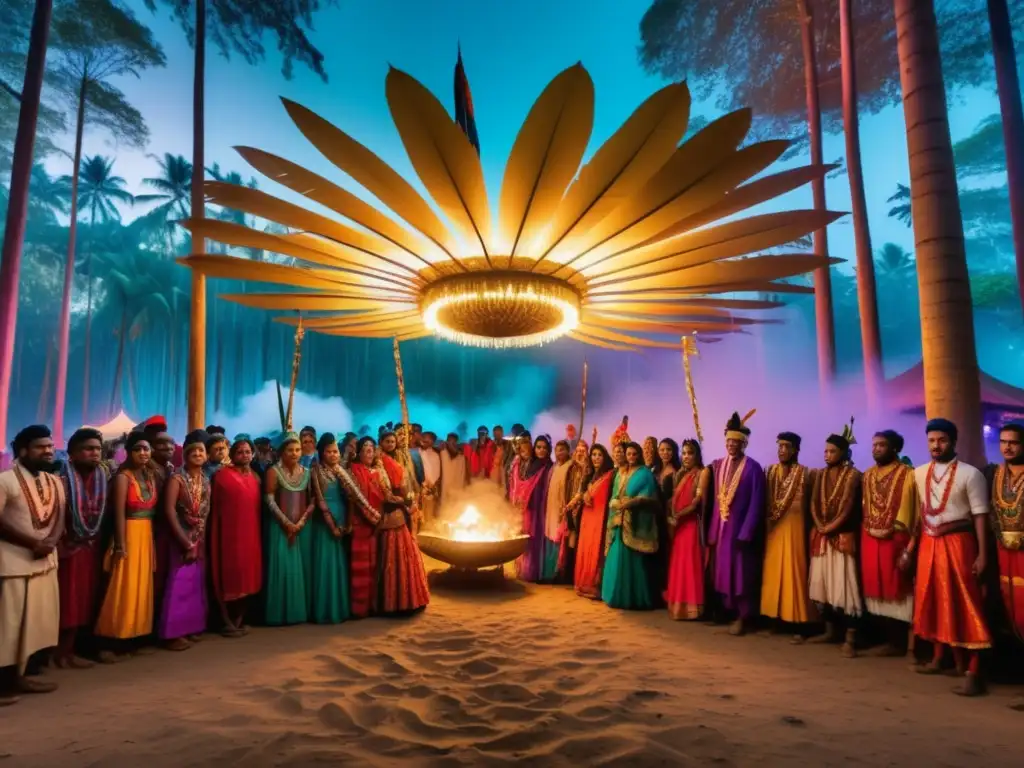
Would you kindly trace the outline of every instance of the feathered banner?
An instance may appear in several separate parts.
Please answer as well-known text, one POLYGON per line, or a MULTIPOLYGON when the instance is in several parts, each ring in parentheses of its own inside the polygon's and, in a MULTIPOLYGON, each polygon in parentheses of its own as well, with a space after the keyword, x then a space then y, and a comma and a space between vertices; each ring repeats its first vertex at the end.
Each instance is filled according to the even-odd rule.
POLYGON ((682 337, 682 358, 686 387, 690 402, 697 440, 700 444, 704 442, 699 420, 699 413, 691 369, 690 356, 699 356, 696 338, 696 331, 691 335, 682 337))

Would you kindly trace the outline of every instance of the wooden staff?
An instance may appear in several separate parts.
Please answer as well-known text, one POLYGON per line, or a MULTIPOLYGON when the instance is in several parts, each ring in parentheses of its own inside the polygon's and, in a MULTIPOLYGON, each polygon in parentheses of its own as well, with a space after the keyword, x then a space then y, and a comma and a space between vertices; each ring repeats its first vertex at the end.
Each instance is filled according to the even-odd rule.
POLYGON ((585 358, 583 365, 582 381, 581 400, 581 411, 579 428, 577 434, 577 439, 582 440, 584 435, 583 431, 586 408, 588 372, 588 364, 585 358))
POLYGON ((405 389, 403 368, 400 355, 398 338, 393 338, 393 353, 398 392, 400 402, 402 419, 404 427, 401 448, 409 448, 410 426, 409 415, 405 389))
POLYGON ((301 360, 301 345, 304 335, 304 330, 302 322, 301 312, 298 316, 298 322, 294 338, 294 350, 290 385, 286 417, 286 432, 292 431, 293 427, 293 412, 294 400, 301 360))
POLYGON ((699 351, 697 346, 696 331, 691 336, 682 336, 682 359, 686 386, 690 402, 697 439, 699 443, 703 442, 702 430, 700 426, 698 409, 689 356, 699 356, 699 351))

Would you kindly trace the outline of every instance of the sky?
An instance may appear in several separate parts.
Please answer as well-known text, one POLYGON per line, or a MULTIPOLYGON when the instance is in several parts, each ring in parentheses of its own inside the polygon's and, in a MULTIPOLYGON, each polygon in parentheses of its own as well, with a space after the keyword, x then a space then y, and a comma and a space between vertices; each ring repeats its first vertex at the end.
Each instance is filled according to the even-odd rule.
MULTIPOLYGON (((422 82, 453 111, 453 67, 460 44, 472 90, 484 169, 492 207, 496 205, 506 158, 530 106, 548 82, 563 69, 581 61, 596 84, 595 124, 588 156, 651 94, 667 82, 644 72, 638 63, 639 23, 649 0, 494 0, 486 3, 470 0, 376 0, 372 3, 346 2, 316 15, 311 40, 325 55, 328 83, 298 65, 291 81, 282 77, 274 40, 267 38, 268 57, 261 66, 249 66, 237 55, 227 60, 212 49, 208 52, 206 86, 206 164, 255 176, 231 147, 245 144, 278 154, 325 175, 359 194, 359 189, 325 161, 292 124, 278 98, 283 95, 312 109, 368 146, 422 191, 392 123, 384 96, 384 81, 389 65, 405 70, 422 82)), ((115 169, 134 194, 144 193, 143 178, 157 174, 155 156, 167 152, 191 157, 192 52, 181 29, 162 5, 152 14, 140 0, 128 0, 140 19, 150 25, 167 55, 167 67, 114 81, 149 122, 150 146, 141 152, 118 147, 100 131, 86 133, 85 154, 116 155, 115 169)), ((913 251, 912 231, 887 216, 887 198, 909 178, 902 108, 898 106, 862 119, 862 150, 873 246, 891 241, 913 251)), ((969 135, 980 120, 999 109, 995 94, 972 90, 950 108, 950 123, 953 140, 969 135)), ((848 216, 829 227, 831 255, 853 260, 853 235, 848 216)), ((834 210, 849 211, 849 189, 845 174, 827 181, 828 205, 834 210)), ((805 187, 760 209, 811 206, 810 188, 805 187)), ((845 154, 842 134, 825 138, 824 157, 829 163, 845 154)), ((55 155, 46 161, 51 173, 68 173, 70 162, 55 155)), ((261 178, 262 189, 298 201, 291 192, 261 178)), ((694 110, 710 120, 722 114, 712 106, 698 105, 694 110)), ((797 157, 787 165, 803 164, 807 157, 797 157)), ((125 211, 129 219, 146 209, 125 211)))

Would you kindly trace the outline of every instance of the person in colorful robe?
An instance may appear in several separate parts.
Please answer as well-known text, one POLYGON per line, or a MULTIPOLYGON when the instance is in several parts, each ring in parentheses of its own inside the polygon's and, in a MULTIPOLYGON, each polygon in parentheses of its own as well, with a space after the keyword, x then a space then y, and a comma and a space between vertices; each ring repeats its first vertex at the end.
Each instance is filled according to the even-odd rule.
POLYGON ((261 537, 261 479, 251 466, 256 447, 248 435, 240 434, 234 438, 230 450, 231 465, 218 471, 211 482, 211 502, 209 524, 210 567, 214 592, 222 623, 222 635, 231 638, 243 636, 250 630, 244 621, 253 597, 259 594, 263 580, 263 557, 261 537))
POLYGON ((370 436, 364 436, 357 441, 355 458, 349 466, 349 472, 353 480, 353 487, 347 488, 349 516, 352 528, 350 554, 350 608, 352 618, 366 618, 374 612, 377 591, 378 536, 377 527, 381 519, 380 506, 373 506, 361 489, 365 487, 368 492, 373 481, 372 468, 375 461, 376 443, 370 436))
POLYGON ((574 583, 576 594, 593 600, 601 600, 601 579, 605 558, 605 537, 607 525, 608 503, 610 499, 615 472, 614 462, 608 451, 603 445, 595 443, 589 454, 591 468, 583 484, 582 506, 578 522, 578 534, 574 583))
POLYGON ((514 462, 510 488, 510 501, 521 515, 523 534, 530 537, 526 550, 515 562, 517 579, 532 582, 540 582, 544 576, 544 567, 547 544, 545 534, 547 483, 552 464, 550 440, 542 434, 532 443, 530 433, 524 433, 520 438, 520 454, 514 462))
POLYGON ((425 525, 431 525, 436 523, 439 509, 440 498, 441 468, 441 456, 435 446, 437 436, 431 430, 421 433, 418 452, 423 470, 423 480, 421 488, 421 513, 425 525))
POLYGON ((670 618, 677 620, 698 620, 703 613, 705 594, 704 565, 704 550, 701 539, 701 522, 711 490, 711 472, 704 466, 700 444, 691 439, 683 442, 681 454, 681 467, 673 477, 673 490, 669 504, 668 533, 671 539, 667 581, 664 598, 670 618))
POLYGON ((570 459, 570 448, 567 440, 561 440, 556 443, 554 451, 555 462, 548 475, 545 503, 544 536, 544 549, 540 581, 545 582, 554 582, 558 574, 559 557, 565 528, 567 497, 567 484, 568 474, 573 465, 570 459))
POLYGON ((400 494, 407 483, 401 466, 384 452, 376 459, 373 441, 365 437, 360 443, 358 462, 353 465, 351 474, 359 494, 355 496, 357 504, 366 505, 368 515, 375 513, 378 518, 376 525, 378 540, 376 570, 372 595, 374 611, 382 615, 406 614, 423 609, 429 604, 430 597, 422 558, 411 529, 411 517, 408 498, 400 494))
POLYGON ((575 559, 579 530, 580 514, 583 507, 584 485, 592 468, 590 462, 590 448, 586 441, 578 440, 573 451, 573 456, 566 477, 565 505, 560 530, 560 548, 557 568, 560 582, 570 584, 574 584, 575 559))
POLYGON ((206 529, 210 506, 210 481, 203 470, 206 463, 205 445, 209 437, 204 431, 198 430, 186 436, 183 447, 184 466, 169 477, 162 501, 165 529, 169 535, 165 539, 166 582, 162 597, 158 634, 168 650, 184 651, 200 640, 206 627, 208 609, 206 587, 206 529))
POLYGON ((494 464, 495 443, 489 436, 489 429, 482 425, 478 427, 476 441, 466 445, 465 448, 471 476, 473 478, 489 478, 494 464))
POLYGON ((1000 591, 1008 625, 1019 640, 1024 640, 1024 535, 1024 424, 1010 423, 1002 427, 999 434, 999 447, 1004 462, 991 468, 989 477, 1000 591))
POLYGON ((657 518, 659 546, 656 556, 648 561, 653 568, 652 579, 657 588, 656 592, 658 600, 662 600, 666 591, 672 538, 669 530, 670 510, 675 488, 674 478, 681 468, 680 447, 674 439, 666 438, 657 443, 653 463, 650 467, 659 489, 659 506, 661 513, 657 518))
POLYGON ((400 495, 405 499, 407 512, 414 537, 422 523, 421 499, 422 489, 407 437, 407 431, 404 425, 400 423, 395 429, 394 433, 381 442, 381 446, 384 452, 401 467, 402 483, 400 495))
POLYGON ((870 653, 876 656, 904 656, 909 646, 909 626, 913 618, 913 576, 906 552, 913 549, 914 538, 918 531, 920 502, 912 468, 898 460, 905 440, 898 432, 888 430, 874 434, 871 454, 876 464, 863 474, 863 524, 860 556, 861 580, 866 608, 869 614, 886 619, 887 642, 870 653))
POLYGON ((33 679, 40 666, 39 652, 56 646, 59 638, 60 614, 57 547, 64 530, 66 500, 63 484, 49 472, 56 470, 54 445, 49 428, 43 425, 34 425, 20 431, 11 445, 16 458, 11 468, 0 473, 0 669, 12 691, 0 691, 6 705, 14 702, 18 693, 47 693, 57 689, 57 683, 33 679))
POLYGON ((307 622, 310 610, 310 584, 312 580, 312 544, 311 531, 307 525, 315 507, 310 482, 310 471, 300 463, 301 449, 298 435, 292 432, 285 434, 279 447, 279 462, 271 467, 266 479, 265 498, 266 508, 270 512, 264 541, 266 547, 265 622, 272 626, 289 625, 307 622))
POLYGON ((62 464, 60 473, 67 502, 66 530, 58 546, 58 578, 60 590, 60 641, 54 655, 54 664, 60 668, 90 668, 94 663, 78 655, 79 633, 92 629, 99 606, 103 556, 101 534, 105 517, 109 475, 102 463, 102 435, 97 429, 85 428, 76 431, 68 441, 69 460, 62 464))
MULTIPOLYGON (((777 463, 769 466, 766 475, 766 494, 767 498, 765 555, 763 568, 760 613, 770 620, 796 626, 797 631, 810 622, 817 620, 817 613, 808 595, 808 573, 809 569, 807 549, 810 499, 812 495, 813 477, 809 469, 798 461, 802 438, 794 432, 782 432, 777 437, 777 463)), ((804 635, 798 632, 794 637, 794 642, 802 642, 804 635)), ((779 631, 780 627, 776 622, 772 630, 779 631)))
POLYGON ((964 683, 953 690, 959 695, 978 696, 987 691, 981 675, 979 651, 991 647, 991 637, 983 612, 981 581, 987 566, 987 537, 990 496, 981 470, 959 461, 956 452, 958 429, 950 420, 939 418, 927 422, 926 431, 931 462, 915 468, 915 479, 922 506, 922 533, 917 544, 917 563, 915 587, 913 630, 915 635, 933 644, 933 658, 929 663, 916 667, 920 674, 941 674, 946 649, 951 648, 957 670, 967 674, 964 683))
POLYGON ((109 498, 113 537, 110 547, 104 557, 104 570, 110 574, 94 632, 96 636, 107 640, 107 645, 99 655, 101 663, 114 663, 135 652, 143 652, 145 640, 154 630, 154 576, 157 562, 154 540, 154 523, 159 497, 158 477, 151 464, 151 446, 144 432, 133 432, 126 438, 126 459, 119 467, 110 485, 109 498))
POLYGON ((707 538, 714 560, 712 565, 713 585, 716 596, 724 611, 734 616, 728 632, 735 636, 745 634, 749 620, 755 615, 758 605, 758 566, 762 556, 757 547, 764 518, 766 499, 766 486, 764 473, 760 465, 745 453, 751 431, 744 423, 754 414, 752 410, 743 420, 734 412, 725 427, 726 457, 713 461, 712 470, 715 483, 715 499, 707 538))
POLYGON ((314 492, 319 513, 312 519, 313 551, 312 611, 309 618, 316 624, 338 624, 348 619, 351 614, 348 560, 343 540, 351 531, 348 512, 348 489, 353 483, 342 463, 342 455, 333 433, 322 434, 317 444, 318 452, 317 462, 311 471, 314 492))
POLYGON ((661 513, 657 483, 652 472, 644 464, 642 446, 632 442, 625 445, 626 466, 617 470, 612 486, 606 533, 604 573, 602 577, 601 598, 608 607, 633 610, 649 610, 655 608, 658 602, 657 585, 651 579, 653 570, 647 561, 658 551, 657 516, 661 513))
POLYGON ((860 534, 862 511, 862 477, 850 459, 850 448, 855 442, 851 426, 846 426, 841 434, 832 434, 825 440, 825 468, 815 473, 810 505, 813 528, 810 539, 811 559, 809 570, 809 594, 825 621, 825 630, 821 635, 811 638, 811 642, 824 643, 843 641, 842 653, 847 659, 856 657, 857 625, 863 612, 857 554, 857 544, 860 534))
POLYGON ((317 456, 316 446, 317 446, 317 430, 311 426, 305 426, 299 431, 300 449, 301 453, 299 461, 304 468, 309 469, 316 460, 317 456))

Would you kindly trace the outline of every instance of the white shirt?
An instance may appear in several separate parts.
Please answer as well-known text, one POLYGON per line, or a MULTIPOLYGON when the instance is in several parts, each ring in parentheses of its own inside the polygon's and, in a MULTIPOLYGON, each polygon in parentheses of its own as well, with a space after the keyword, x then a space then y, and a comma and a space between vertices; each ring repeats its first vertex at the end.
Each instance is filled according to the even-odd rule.
POLYGON ((425 482, 436 485, 440 478, 441 474, 441 459, 439 454, 436 449, 420 449, 420 456, 422 462, 425 482))
POLYGON ((974 516, 989 514, 989 502, 987 486, 984 476, 977 468, 955 459, 954 462, 946 463, 935 462, 930 492, 931 498, 927 497, 926 482, 931 463, 915 468, 915 479, 922 504, 922 516, 927 527, 935 528, 949 523, 969 520, 974 516), (940 514, 928 515, 929 508, 939 510, 951 476, 954 463, 956 467, 955 476, 944 511, 940 514))

